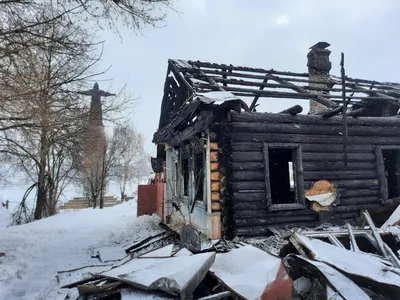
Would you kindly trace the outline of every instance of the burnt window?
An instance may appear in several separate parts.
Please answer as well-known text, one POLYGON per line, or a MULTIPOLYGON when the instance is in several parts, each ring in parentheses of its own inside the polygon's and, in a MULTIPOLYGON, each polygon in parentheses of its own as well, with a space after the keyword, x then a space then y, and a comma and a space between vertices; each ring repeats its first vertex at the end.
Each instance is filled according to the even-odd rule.
POLYGON ((204 197, 204 169, 205 163, 204 156, 204 152, 199 152, 201 153, 196 153, 194 157, 194 174, 195 194, 195 200, 203 201, 204 197))
POLYGON ((265 144, 264 147, 265 172, 267 203, 269 210, 293 209, 304 208, 304 200, 303 179, 301 169, 301 152, 299 146, 290 144, 265 144))
POLYGON ((378 147, 377 152, 378 163, 380 175, 381 186, 381 190, 382 196, 384 200, 391 199, 395 198, 400 196, 400 148, 390 147, 378 147))

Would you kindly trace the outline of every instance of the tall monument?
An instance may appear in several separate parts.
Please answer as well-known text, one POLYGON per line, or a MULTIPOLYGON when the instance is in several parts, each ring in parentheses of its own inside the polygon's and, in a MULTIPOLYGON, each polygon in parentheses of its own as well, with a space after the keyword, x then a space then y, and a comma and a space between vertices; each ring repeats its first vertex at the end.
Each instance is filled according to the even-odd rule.
POLYGON ((83 153, 82 162, 82 171, 84 178, 83 188, 86 195, 89 199, 89 204, 93 204, 94 208, 99 197, 102 198, 102 194, 105 188, 104 178, 106 147, 106 139, 103 122, 101 97, 106 97, 115 96, 115 94, 109 93, 99 89, 98 83, 95 83, 92 89, 85 91, 80 91, 77 93, 88 96, 91 96, 90 111, 89 109, 88 120, 82 142, 82 149, 83 153))

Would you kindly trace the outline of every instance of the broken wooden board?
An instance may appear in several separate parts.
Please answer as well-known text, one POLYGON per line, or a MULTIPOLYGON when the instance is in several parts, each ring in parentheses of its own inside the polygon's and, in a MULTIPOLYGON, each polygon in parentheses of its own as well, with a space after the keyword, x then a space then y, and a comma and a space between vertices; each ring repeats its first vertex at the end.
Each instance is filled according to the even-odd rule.
POLYGON ((280 258, 271 255, 264 251, 250 245, 247 245, 239 248, 234 249, 227 253, 217 254, 215 262, 210 269, 210 273, 221 282, 231 291, 238 296, 247 299, 278 299, 277 297, 272 297, 272 295, 276 296, 278 292, 283 297, 279 299, 291 299, 292 293, 292 280, 287 274, 280 258))
POLYGON ((179 256, 164 258, 142 257, 133 259, 127 263, 111 270, 101 273, 102 276, 124 282, 135 287, 145 290, 159 290, 175 296, 179 295, 181 299, 188 299, 203 279, 211 266, 214 262, 215 258, 215 253, 205 253, 203 254, 179 256))
POLYGON ((95 252, 98 256, 101 262, 105 262, 118 261, 126 257, 127 255, 126 251, 121 247, 103 247, 95 250, 95 252))
POLYGON ((344 275, 340 272, 327 264, 309 259, 303 256, 296 255, 292 255, 288 257, 289 260, 294 259, 293 264, 299 267, 296 262, 300 262, 301 265, 306 265, 305 269, 306 268, 310 267, 319 271, 325 278, 334 289, 336 291, 345 299, 360 300, 369 300, 370 298, 362 289, 351 280, 344 275))
POLYGON ((308 255, 308 257, 318 261, 323 262, 339 270, 345 274, 351 275, 353 280, 357 283, 360 281, 367 281, 368 283, 383 287, 390 288, 400 291, 400 274, 399 270, 394 268, 391 263, 377 256, 367 253, 359 252, 355 252, 339 247, 330 244, 317 239, 312 239, 298 233, 294 233, 290 239, 295 247, 301 252, 308 255))

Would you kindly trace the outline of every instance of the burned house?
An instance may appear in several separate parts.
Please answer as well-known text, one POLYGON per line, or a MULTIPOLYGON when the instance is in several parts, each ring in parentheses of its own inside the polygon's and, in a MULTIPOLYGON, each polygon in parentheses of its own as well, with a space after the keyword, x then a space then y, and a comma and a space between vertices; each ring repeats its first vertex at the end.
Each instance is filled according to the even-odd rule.
POLYGON ((373 210, 385 205, 400 195, 399 169, 400 149, 400 119, 397 113, 400 106, 400 84, 352 78, 346 75, 343 56, 339 76, 331 75, 330 51, 327 43, 318 43, 310 49, 307 58, 308 73, 298 73, 211 63, 197 61, 169 60, 158 131, 154 135, 153 141, 157 146, 157 157, 152 160, 154 173, 164 173, 166 191, 161 215, 168 224, 176 215, 183 218, 211 238, 266 235, 270 226, 281 227, 314 226, 329 218, 350 222, 356 219, 363 209, 373 210), (309 107, 309 113, 303 114, 300 104, 277 113, 256 112, 259 102, 292 99, 305 100, 304 107, 309 107))

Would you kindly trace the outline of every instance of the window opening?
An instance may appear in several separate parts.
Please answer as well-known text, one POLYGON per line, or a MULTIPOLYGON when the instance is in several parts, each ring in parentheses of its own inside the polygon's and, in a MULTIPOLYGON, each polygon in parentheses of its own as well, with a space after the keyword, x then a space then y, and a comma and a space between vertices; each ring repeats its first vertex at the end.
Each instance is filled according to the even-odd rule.
POLYGON ((387 183, 388 195, 388 199, 392 199, 400 196, 400 149, 383 149, 382 152, 383 159, 384 161, 385 175, 387 183))
POLYGON ((268 148, 269 166, 270 187, 271 193, 271 204, 287 204, 296 203, 295 180, 294 176, 293 153, 294 149, 276 148, 268 148))
POLYGON ((198 153, 195 156, 195 200, 198 200, 203 201, 204 197, 204 153, 198 153))

